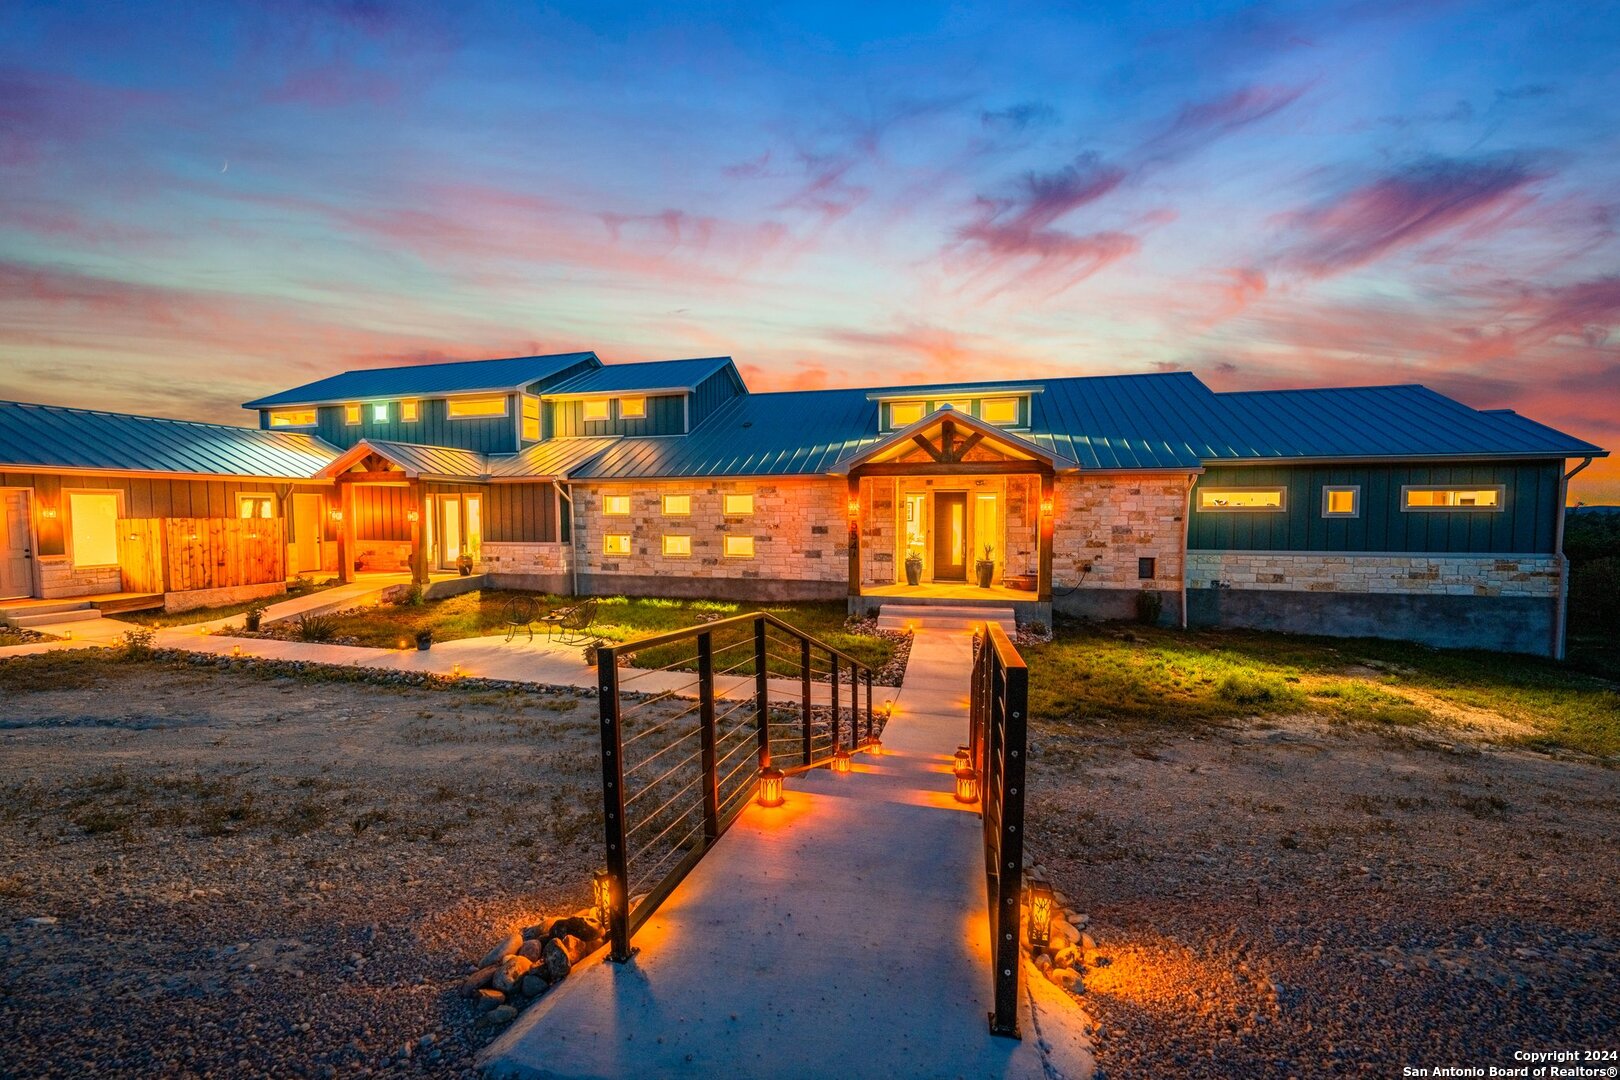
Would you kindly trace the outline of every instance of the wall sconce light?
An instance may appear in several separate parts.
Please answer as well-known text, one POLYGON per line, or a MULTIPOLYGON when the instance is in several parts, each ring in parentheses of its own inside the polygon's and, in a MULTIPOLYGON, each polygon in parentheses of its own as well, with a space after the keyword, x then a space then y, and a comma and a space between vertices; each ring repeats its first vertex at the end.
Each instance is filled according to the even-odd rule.
POLYGON ((1040 880, 1032 880, 1029 889, 1029 911, 1030 915, 1029 938, 1032 947, 1039 949, 1047 947, 1050 940, 1051 921, 1054 905, 1054 894, 1049 884, 1040 880))
POLYGON ((412 523, 418 522, 420 517, 419 512, 415 510, 409 510, 406 515, 408 521, 412 523))
POLYGON ((859 499, 850 499, 848 503, 848 512, 851 517, 858 517, 860 510, 860 503, 859 499))
POLYGON ((54 520, 58 518, 59 511, 55 505, 42 505, 40 509, 40 517, 45 520, 54 520))
POLYGON ((966 804, 971 804, 977 802, 979 797, 978 788, 978 778, 976 772, 970 768, 957 769, 955 774, 956 786, 955 797, 957 801, 966 804))
POLYGON ((837 774, 847 774, 851 771, 852 755, 848 748, 839 748, 835 753, 832 764, 832 771, 837 774))
POLYGON ((330 509, 329 514, 330 519, 334 522, 341 522, 343 519, 343 511, 340 509, 330 509))
POLYGON ((783 789, 784 774, 778 769, 768 766, 760 770, 759 779, 760 783, 757 801, 763 807, 772 808, 781 806, 784 798, 783 789))
POLYGON ((954 755, 953 764, 954 768, 958 771, 969 767, 970 759, 970 753, 968 747, 964 745, 959 745, 956 750, 954 755))
POLYGON ((600 869, 592 876, 593 904, 598 921, 605 929, 609 925, 612 894, 612 878, 608 869, 600 869))
POLYGON ((1054 501, 1048 498, 1041 501, 1040 507, 1042 515, 1047 517, 1051 516, 1054 510, 1054 501))

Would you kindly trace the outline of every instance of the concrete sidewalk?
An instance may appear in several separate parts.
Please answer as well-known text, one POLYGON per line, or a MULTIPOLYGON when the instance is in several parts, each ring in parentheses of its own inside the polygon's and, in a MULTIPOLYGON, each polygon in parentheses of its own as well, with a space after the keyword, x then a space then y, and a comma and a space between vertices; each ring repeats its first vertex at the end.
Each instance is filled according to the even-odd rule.
POLYGON ((858 755, 854 774, 839 777, 824 769, 789 780, 785 806, 767 810, 753 803, 633 941, 639 953, 624 966, 589 958, 567 981, 520 1016, 482 1056, 488 1073, 497 1078, 564 1077, 1014 1077, 1049 1080, 1090 1076, 1093 1063, 1077 1006, 1040 976, 1026 979, 1021 1042, 990 1036, 991 983, 980 817, 954 801, 951 754, 965 736, 971 635, 923 628, 916 634, 897 713, 884 736, 885 756, 858 755))

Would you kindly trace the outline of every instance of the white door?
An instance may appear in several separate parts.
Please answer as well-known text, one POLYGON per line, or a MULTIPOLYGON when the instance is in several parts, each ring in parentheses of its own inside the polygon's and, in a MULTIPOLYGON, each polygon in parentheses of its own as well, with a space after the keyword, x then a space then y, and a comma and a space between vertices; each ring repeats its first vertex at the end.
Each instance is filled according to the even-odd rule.
POLYGON ((442 496, 437 500, 441 509, 439 547, 441 569, 455 568, 462 546, 461 533, 461 499, 455 496, 442 496))
POLYGON ((7 489, 0 492, 0 599, 29 596, 33 589, 31 538, 28 490, 7 489))
POLYGON ((298 574, 322 571, 322 537, 324 530, 324 516, 322 512, 322 496, 317 494, 294 493, 293 498, 293 573, 298 574))

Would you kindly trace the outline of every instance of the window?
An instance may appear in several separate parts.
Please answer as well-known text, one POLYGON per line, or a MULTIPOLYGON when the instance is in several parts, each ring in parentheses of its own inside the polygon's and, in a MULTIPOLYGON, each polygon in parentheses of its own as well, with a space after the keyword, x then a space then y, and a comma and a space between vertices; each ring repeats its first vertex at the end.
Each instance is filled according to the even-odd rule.
POLYGON ((1198 491, 1197 509, 1201 511, 1222 512, 1281 512, 1285 510, 1285 489, 1279 487, 1204 488, 1198 491))
POLYGON ((645 418, 646 414, 646 398, 641 396, 619 398, 619 414, 621 419, 645 418))
POLYGON ((925 405, 920 402, 897 402, 890 405, 890 413, 891 427, 897 429, 906 427, 921 420, 925 414, 925 405))
POLYGON ((348 425, 357 425, 363 422, 363 407, 359 404, 348 404, 344 406, 345 414, 345 423, 348 425))
POLYGON ((1327 518, 1340 517, 1359 518, 1359 486, 1328 486, 1323 488, 1323 502, 1322 515, 1327 518))
POLYGON ((692 537, 688 535, 664 534, 662 542, 662 548, 664 556, 686 557, 692 554, 692 537))
POLYGON ((377 423, 387 423, 389 419, 389 407, 387 403, 374 403, 372 406, 372 413, 373 421, 377 423))
POLYGON ((750 515, 754 513, 754 495, 746 494, 726 494, 723 498, 723 513, 727 516, 735 516, 750 515))
POLYGON ((468 495, 463 497, 465 543, 463 551, 477 560, 481 558, 482 529, 481 496, 468 495))
POLYGON ((1402 487, 1402 511, 1472 511, 1476 510, 1499 511, 1503 508, 1505 489, 1501 484, 1487 487, 1459 488, 1408 486, 1402 487))
POLYGON ((237 494, 237 514, 240 519, 269 519, 274 516, 273 503, 273 496, 266 494, 237 494))
POLYGON ((453 399, 448 402, 448 416, 452 419, 492 417, 505 416, 507 411, 507 404, 505 396, 492 396, 488 397, 453 399))
POLYGON ((729 558, 753 558, 755 554, 755 538, 750 535, 725 535, 724 540, 724 555, 729 558))
POLYGON ((1138 578, 1144 580, 1150 580, 1156 577, 1156 557, 1138 557, 1138 578))
POLYGON ((418 422, 420 413, 420 403, 416 401, 405 401, 400 403, 400 418, 402 422, 418 422))
POLYGON ((271 428, 297 427, 314 426, 317 422, 317 411, 313 408, 306 409, 280 410, 271 411, 269 415, 269 424, 271 428))
POLYGON ((609 419, 609 399, 592 399, 581 402, 582 420, 587 422, 596 421, 605 421, 609 419))
POLYGON ((683 494, 664 494, 662 498, 662 510, 665 515, 689 515, 691 511, 691 496, 683 494))
POLYGON ((119 564, 117 525, 119 513, 119 497, 116 491, 74 491, 66 494, 69 520, 70 553, 74 567, 115 566, 119 564))
POLYGON ((606 534, 604 538, 603 552, 607 555, 625 556, 631 554, 631 538, 629 534, 606 534))
POLYGON ((949 406, 955 411, 961 413, 971 415, 971 401, 967 400, 943 400, 935 403, 935 410, 949 406))
POLYGON ((631 511, 629 495, 603 495, 603 511, 604 515, 627 516, 631 511))
POLYGON ((522 399, 522 438, 527 441, 539 441, 541 437, 541 405, 539 399, 529 395, 524 395, 522 399))
POLYGON ((981 419, 988 423, 1000 425, 1017 425, 1020 420, 1020 401, 1016 398, 990 398, 981 401, 981 419))

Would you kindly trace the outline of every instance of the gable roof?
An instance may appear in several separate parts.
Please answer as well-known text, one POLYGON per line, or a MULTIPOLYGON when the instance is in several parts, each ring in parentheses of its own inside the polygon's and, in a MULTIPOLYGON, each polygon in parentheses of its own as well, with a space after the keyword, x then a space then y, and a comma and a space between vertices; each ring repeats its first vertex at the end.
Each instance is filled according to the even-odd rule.
POLYGON ((565 372, 582 363, 601 364, 593 351, 559 354, 352 370, 244 403, 244 408, 254 409, 278 406, 319 404, 379 398, 414 397, 477 392, 511 392, 565 372))
POLYGON ((744 386, 729 356, 714 357, 643 362, 606 365, 584 372, 547 389, 542 396, 548 398, 582 396, 630 391, 695 391, 698 385, 713 374, 730 367, 738 387, 744 386))
POLYGON ((931 431, 943 428, 946 423, 978 435, 980 446, 996 445, 1011 458, 1025 461, 1039 460, 1059 471, 1071 471, 1079 468, 1077 463, 1049 449, 1028 441, 1003 428, 978 419, 949 405, 945 405, 912 424, 870 443, 853 455, 846 455, 837 464, 835 471, 846 474, 855 468, 880 459, 892 461, 921 448, 917 441, 919 436, 926 438, 931 431))
POLYGON ((0 402, 0 466, 42 470, 172 474, 287 480, 309 478, 337 456, 339 450, 311 435, 17 402, 0 402))
POLYGON ((539 482, 565 479, 573 466, 588 460, 618 440, 618 436, 554 440, 536 444, 517 454, 487 455, 474 450, 391 441, 363 439, 333 459, 316 474, 318 478, 335 478, 374 454, 399 468, 401 478, 437 481, 478 482, 493 480, 516 480, 539 482))

